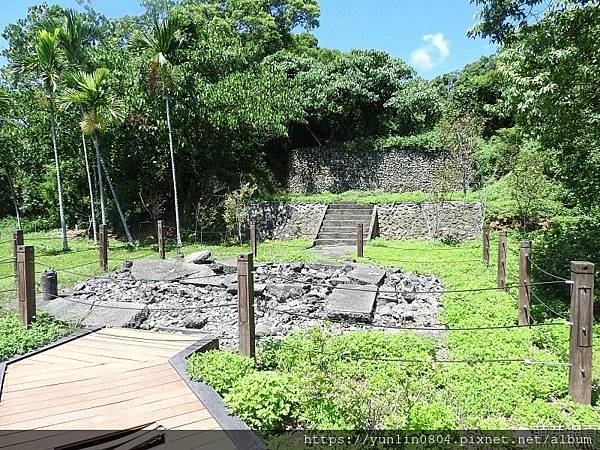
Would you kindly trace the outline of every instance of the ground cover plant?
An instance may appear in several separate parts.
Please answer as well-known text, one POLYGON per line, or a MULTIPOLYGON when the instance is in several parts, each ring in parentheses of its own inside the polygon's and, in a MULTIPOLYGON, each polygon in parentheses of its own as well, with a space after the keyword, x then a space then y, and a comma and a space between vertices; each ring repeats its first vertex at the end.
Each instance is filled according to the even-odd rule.
MULTIPOLYGON (((376 428, 405 429, 511 429, 540 426, 596 426, 600 424, 600 409, 595 398, 592 406, 575 405, 568 398, 568 352, 569 330, 566 320, 538 305, 532 304, 533 316, 536 324, 557 324, 550 326, 472 331, 448 331, 436 339, 411 331, 393 333, 380 331, 354 332, 339 336, 331 336, 316 328, 306 332, 297 332, 278 341, 260 341, 256 365, 250 369, 248 359, 222 352, 195 355, 190 358, 188 370, 192 377, 215 385, 230 409, 254 428, 262 430, 295 427, 311 429, 353 429, 376 428), (220 369, 217 374, 207 367, 214 364, 220 369)), ((496 286, 496 273, 493 264, 487 268, 481 263, 481 244, 479 240, 457 245, 412 241, 384 241, 378 239, 367 245, 363 262, 401 268, 423 274, 437 274, 448 290, 465 290, 496 286)), ((450 328, 516 325, 517 290, 512 288, 505 292, 498 291, 448 292, 442 295, 442 322, 450 328)), ((509 238, 508 283, 518 282, 516 251, 520 237, 514 232, 509 238)), ((595 354, 593 379, 596 392, 600 373, 600 358, 595 354)), ((491 262, 495 259, 496 239, 492 243, 491 262)), ((547 299, 540 290, 539 298, 547 299)))
POLYGON ((15 355, 22 354, 56 340, 71 333, 77 329, 77 325, 57 320, 48 314, 42 312, 37 314, 34 322, 27 328, 22 326, 18 313, 11 311, 0 310, 0 361, 4 361, 15 355))

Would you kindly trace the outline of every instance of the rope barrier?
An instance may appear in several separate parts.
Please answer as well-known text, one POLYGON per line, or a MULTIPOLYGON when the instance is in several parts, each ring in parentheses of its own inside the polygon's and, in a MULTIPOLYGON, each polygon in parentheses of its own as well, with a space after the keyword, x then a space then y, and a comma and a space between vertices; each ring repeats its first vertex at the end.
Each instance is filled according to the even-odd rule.
MULTIPOLYGON (((482 262, 481 258, 477 259, 461 260, 433 260, 435 261, 429 260, 403 260, 393 259, 385 257, 381 257, 386 261, 397 263, 403 263, 426 264, 435 264, 440 263, 444 264, 451 263, 473 263, 477 262, 480 263, 482 262)), ((372 261, 374 258, 366 256, 364 258, 372 261)))
MULTIPOLYGON (((519 363, 525 365, 539 365, 562 366, 571 367, 570 363, 555 362, 549 361, 538 361, 527 359, 510 359, 512 358, 503 359, 438 359, 434 357, 430 360, 407 359, 382 357, 383 358, 369 358, 351 355, 349 352, 335 353, 311 349, 311 353, 317 353, 324 356, 355 361, 384 362, 391 362, 407 364, 435 364, 439 363, 444 364, 466 364, 470 365, 479 364, 502 364, 519 363)), ((300 351, 305 349, 297 346, 291 346, 284 342, 283 346, 289 349, 300 351)))
MULTIPOLYGON (((394 326, 379 325, 373 324, 361 323, 360 325, 373 328, 384 329, 419 331, 480 331, 491 330, 510 329, 536 327, 555 326, 565 326, 565 323, 541 323, 526 325, 504 325, 475 327, 457 327, 453 328, 443 327, 394 326)), ((316 317, 306 314, 262 306, 262 310, 280 312, 291 316, 295 316, 317 320, 322 320, 334 323, 348 324, 348 322, 330 318, 316 317)))
MULTIPOLYGON (((381 290, 377 289, 378 294, 385 293, 394 294, 398 293, 415 294, 434 294, 457 293, 479 292, 490 291, 501 291, 505 290, 504 288, 494 287, 489 287, 487 288, 457 289, 447 289, 436 291, 426 291, 388 290, 381 290)), ((325 287, 331 289, 351 290, 361 292, 374 292, 374 289, 362 289, 358 287, 359 285, 341 285, 333 286, 316 283, 306 283, 279 275, 274 275, 281 280, 304 284, 309 284, 310 286, 325 287)), ((549 281, 525 284, 515 284, 507 285, 505 289, 508 289, 538 285, 557 284, 571 284, 570 279, 565 281, 549 281)))
POLYGON ((6 290, 0 291, 0 294, 15 292, 17 292, 17 289, 12 289, 10 290, 6 290))
POLYGON ((538 270, 547 275, 558 280, 566 281, 570 281, 570 280, 548 272, 543 269, 540 267, 528 256, 527 258, 528 260, 532 265, 534 267, 538 270))
POLYGON ((534 292, 530 290, 530 293, 534 298, 538 304, 539 304, 558 317, 566 320, 570 320, 570 317, 567 317, 553 309, 538 297, 534 292))
POLYGON ((12 275, 1 277, 0 276, 0 281, 2 280, 11 279, 9 278, 14 278, 15 276, 14 274, 12 275))
POLYGON ((9 263, 14 263, 15 259, 13 256, 12 258, 8 258, 1 260, 0 259, 0 264, 9 263))

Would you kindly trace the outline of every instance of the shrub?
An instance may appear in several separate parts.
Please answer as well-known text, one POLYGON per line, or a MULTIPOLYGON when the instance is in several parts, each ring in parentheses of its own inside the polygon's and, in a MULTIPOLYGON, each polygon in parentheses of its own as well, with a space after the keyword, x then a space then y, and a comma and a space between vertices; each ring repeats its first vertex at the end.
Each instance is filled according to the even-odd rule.
POLYGON ((251 428, 259 430, 275 430, 280 429, 293 418, 297 411, 298 399, 298 379, 291 375, 265 371, 250 373, 237 381, 232 388, 225 396, 225 401, 231 412, 244 420, 251 428))
MULTIPOLYGON (((570 261, 574 260, 600 262, 600 214, 586 216, 570 217, 558 217, 545 232, 538 232, 535 236, 532 252, 532 258, 539 267, 550 273, 566 278, 570 278, 570 261)), ((569 302, 569 285, 551 285, 547 290, 569 302)), ((536 281, 549 280, 548 276, 537 269, 533 266, 532 273, 536 281)), ((596 282, 600 281, 597 274, 596 282)))
POLYGON ((215 389, 220 395, 224 395, 229 392, 235 383, 245 376, 254 372, 255 368, 252 360, 233 353, 216 350, 195 354, 188 359, 188 372, 191 378, 195 380, 201 380, 215 389))
POLYGON ((15 355, 25 353, 69 334, 76 328, 76 326, 57 320, 48 314, 43 312, 38 314, 35 321, 28 328, 22 327, 19 315, 13 311, 3 316, 0 316, 0 361, 5 360, 15 355))
POLYGON ((415 430, 443 430, 456 429, 457 422, 451 410, 445 405, 436 401, 426 403, 421 403, 415 404, 408 414, 406 425, 406 429, 415 430))

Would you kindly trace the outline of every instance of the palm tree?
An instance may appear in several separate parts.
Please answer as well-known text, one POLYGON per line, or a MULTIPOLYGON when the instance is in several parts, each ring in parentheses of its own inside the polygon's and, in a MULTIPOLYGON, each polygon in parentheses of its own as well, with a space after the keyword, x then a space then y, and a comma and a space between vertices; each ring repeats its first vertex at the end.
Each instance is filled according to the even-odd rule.
POLYGON ((106 225, 106 215, 103 194, 102 173, 104 175, 109 186, 123 226, 129 245, 133 245, 133 240, 107 167, 100 152, 100 132, 105 129, 110 120, 122 120, 122 113, 120 104, 110 95, 106 82, 109 73, 108 69, 100 68, 91 73, 80 71, 71 75, 71 82, 74 87, 70 87, 65 90, 65 94, 61 99, 61 107, 79 106, 85 111, 81 123, 82 132, 86 135, 90 135, 95 148, 100 189, 100 197, 102 217, 102 223, 106 225))
POLYGON ((181 24, 174 16, 169 16, 160 23, 157 19, 151 33, 139 33, 134 35, 131 44, 132 49, 150 54, 150 61, 149 80, 151 88, 162 90, 164 96, 172 173, 177 241, 177 246, 182 247, 180 227, 176 173, 170 112, 169 77, 175 53, 181 44, 180 34, 181 24))
MULTIPOLYGON (((79 69, 86 68, 87 62, 85 44, 89 37, 90 31, 84 24, 80 16, 74 10, 69 10, 66 15, 66 19, 59 36, 60 45, 70 67, 75 70, 79 69)), ((96 211, 92 180, 88 155, 86 139, 85 135, 82 130, 82 142, 90 201, 92 229, 94 243, 98 243, 97 230, 96 211)), ((80 111, 83 121, 84 113, 83 107, 80 106, 80 111)), ((106 221, 103 215, 103 223, 106 221)))
POLYGON ((53 145, 58 194, 59 206, 59 212, 61 225, 63 246, 63 251, 68 251, 67 230, 64 211, 63 197, 58 150, 57 136, 56 131, 56 119, 55 115, 56 99, 62 65, 60 58, 59 45, 59 29, 57 28, 50 31, 43 29, 39 31, 34 52, 27 64, 27 68, 36 75, 41 83, 47 99, 49 108, 51 135, 53 145))

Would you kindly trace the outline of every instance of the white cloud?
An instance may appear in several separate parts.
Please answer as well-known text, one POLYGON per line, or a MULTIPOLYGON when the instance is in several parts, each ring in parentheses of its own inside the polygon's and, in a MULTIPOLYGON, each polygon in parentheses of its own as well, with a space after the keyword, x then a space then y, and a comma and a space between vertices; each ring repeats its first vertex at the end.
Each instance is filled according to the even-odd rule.
POLYGON ((428 44, 418 48, 411 53, 411 64, 420 70, 428 70, 444 62, 448 57, 450 55, 449 42, 442 33, 440 33, 423 35, 422 39, 428 44))

